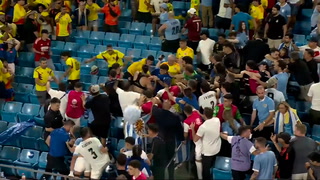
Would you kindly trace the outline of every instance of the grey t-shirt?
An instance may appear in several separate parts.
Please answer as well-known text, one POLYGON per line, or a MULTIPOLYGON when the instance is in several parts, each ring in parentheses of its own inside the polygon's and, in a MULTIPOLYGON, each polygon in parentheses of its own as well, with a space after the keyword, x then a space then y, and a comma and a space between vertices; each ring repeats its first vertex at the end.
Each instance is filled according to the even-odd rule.
POLYGON ((311 166, 309 167, 313 170, 313 174, 316 180, 320 180, 320 166, 309 165, 311 166))
POLYGON ((290 146, 291 146, 293 151, 294 151, 295 156, 292 173, 293 174, 307 173, 307 170, 305 166, 305 163, 309 161, 309 160, 307 156, 311 153, 316 150, 317 146, 317 143, 313 140, 311 138, 305 137, 296 137, 292 139, 290 146))

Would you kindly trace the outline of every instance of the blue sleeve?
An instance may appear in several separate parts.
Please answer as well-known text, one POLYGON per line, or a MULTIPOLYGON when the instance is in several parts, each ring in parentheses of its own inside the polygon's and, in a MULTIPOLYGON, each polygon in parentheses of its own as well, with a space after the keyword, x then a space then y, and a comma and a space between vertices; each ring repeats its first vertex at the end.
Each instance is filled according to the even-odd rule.
POLYGON ((176 98, 176 103, 180 105, 182 105, 178 102, 181 100, 185 100, 182 98, 176 98))
POLYGON ((253 103, 253 110, 257 110, 257 102, 256 99, 253 103))
POLYGON ((69 134, 65 134, 62 138, 63 141, 65 142, 69 141, 70 137, 69 134))
POLYGON ((255 171, 258 171, 259 173, 260 169, 260 160, 259 156, 256 156, 254 160, 253 168, 251 168, 255 171))
POLYGON ((246 13, 247 17, 248 20, 254 19, 253 18, 251 15, 247 14, 246 13))
POLYGON ((150 178, 151 175, 152 177, 152 171, 151 173, 150 167, 147 163, 143 162, 144 167, 146 170, 150 178))
POLYGON ((287 17, 290 16, 291 16, 291 7, 289 5, 288 8, 286 9, 288 9, 287 13, 287 17))
POLYGON ((268 104, 269 113, 271 111, 275 111, 275 104, 273 100, 271 99, 269 99, 268 104))

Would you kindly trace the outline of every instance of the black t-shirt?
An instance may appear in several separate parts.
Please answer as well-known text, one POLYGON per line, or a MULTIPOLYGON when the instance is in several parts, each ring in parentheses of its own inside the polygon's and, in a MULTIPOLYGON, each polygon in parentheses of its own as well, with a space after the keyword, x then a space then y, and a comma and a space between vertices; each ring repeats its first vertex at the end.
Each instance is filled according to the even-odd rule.
POLYGON ((113 81, 109 81, 105 83, 105 87, 109 96, 110 102, 110 111, 114 117, 123 117, 123 113, 121 108, 119 100, 118 95, 113 87, 116 81, 114 79, 113 81))
POLYGON ((24 26, 24 33, 25 31, 24 36, 25 34, 24 39, 27 45, 28 44, 34 43, 34 42, 36 39, 37 38, 35 34, 33 33, 38 31, 38 28, 35 21, 29 18, 28 18, 25 23, 24 26))
POLYGON ((51 9, 49 13, 49 17, 53 19, 53 23, 55 27, 56 24, 55 21, 55 17, 60 11, 60 9, 54 9, 56 8, 52 9, 51 9))
POLYGON ((279 178, 282 179, 290 179, 292 175, 292 171, 294 160, 294 151, 291 150, 291 148, 282 148, 280 153, 278 157, 279 167, 278 169, 279 173, 279 178))
POLYGON ((165 167, 167 165, 168 159, 165 146, 166 146, 166 144, 163 138, 158 135, 154 139, 153 137, 151 153, 153 154, 153 166, 158 167, 165 167))
POLYGON ((267 22, 269 26, 268 33, 267 32, 267 37, 271 39, 282 39, 283 37, 283 26, 286 25, 286 21, 284 17, 283 16, 279 14, 280 15, 274 16, 270 15, 267 21, 267 22))
MULTIPOLYGON (((61 111, 54 111, 50 109, 49 109, 45 115, 44 118, 45 128, 50 128, 57 129, 62 127, 63 125, 63 118, 60 112, 61 111)), ((44 134, 44 139, 46 139, 50 133, 50 132, 45 131, 44 134)))
POLYGON ((232 68, 236 69, 239 68, 238 63, 239 65, 240 58, 238 53, 237 52, 233 52, 224 56, 223 61, 224 65, 227 69, 232 68))
POLYGON ((289 63, 288 66, 288 70, 289 68, 290 73, 292 73, 299 85, 302 86, 307 85, 313 82, 313 79, 311 78, 311 74, 307 65, 305 61, 301 60, 297 60, 297 61, 293 63, 289 63))
POLYGON ((259 71, 260 76, 261 76, 260 80, 264 82, 267 82, 269 79, 268 75, 264 72, 259 71))
POLYGON ((111 121, 110 106, 110 100, 108 96, 104 94, 100 94, 94 97, 84 105, 86 109, 91 109, 92 113, 94 117, 94 122, 97 124, 105 125, 109 125, 111 121))
POLYGON ((304 62, 306 62, 308 67, 311 74, 312 80, 313 78, 314 83, 318 83, 319 81, 318 71, 317 73, 318 69, 318 64, 313 58, 312 60, 308 62, 306 61, 304 62))
POLYGON ((117 170, 118 176, 120 175, 124 175, 127 179, 127 180, 131 180, 132 179, 132 175, 131 177, 128 172, 125 170, 117 170))

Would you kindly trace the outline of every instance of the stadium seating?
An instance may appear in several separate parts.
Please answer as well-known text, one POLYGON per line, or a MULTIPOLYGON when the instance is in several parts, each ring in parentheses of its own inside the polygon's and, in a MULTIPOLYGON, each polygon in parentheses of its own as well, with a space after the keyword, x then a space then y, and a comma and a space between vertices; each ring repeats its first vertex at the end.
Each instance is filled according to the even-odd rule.
POLYGON ((131 34, 122 34, 119 41, 118 40, 118 44, 120 47, 131 48, 133 43, 135 39, 135 35, 131 34))
POLYGON ((174 14, 177 16, 181 15, 184 10, 185 10, 185 5, 186 7, 185 2, 181 1, 173 1, 172 4, 174 8, 174 14))
POLYGON ((144 35, 151 36, 153 31, 152 26, 152 24, 151 23, 147 23, 145 28, 145 32, 144 35))
POLYGON ((103 83, 104 84, 107 82, 108 78, 109 77, 106 77, 100 76, 97 82, 99 84, 103 83))
POLYGON ((232 179, 231 170, 231 159, 227 157, 225 157, 217 156, 216 159, 214 167, 212 171, 213 171, 214 179, 232 179))
POLYGON ((142 50, 141 57, 142 58, 146 58, 150 55, 154 56, 156 59, 157 51, 149 50, 142 50))
MULTIPOLYGON (((23 149, 21 152, 20 157, 18 160, 14 161, 14 165, 18 167, 24 167, 32 169, 36 169, 39 159, 39 151, 28 149, 23 149)), ((17 174, 18 176, 22 176, 23 173, 26 177, 27 178, 35 178, 35 174, 36 173, 25 170, 21 170, 17 169, 17 174)))
POLYGON ((106 51, 106 46, 104 45, 97 45, 94 50, 95 55, 96 54, 99 54, 105 51, 106 51))
MULTIPOLYGON (((40 104, 39 99, 38 101, 38 96, 37 96, 35 88, 34 88, 30 94, 29 92, 29 95, 30 103, 35 104, 40 104)), ((56 88, 59 86, 54 83, 52 83, 52 87, 53 86, 52 88, 57 87, 56 88)))
POLYGON ((304 46, 302 45, 306 44, 306 39, 305 35, 298 34, 294 34, 294 42, 295 42, 297 46, 304 46))
POLYGON ((41 106, 37 104, 33 104, 25 103, 22 108, 21 113, 20 111, 17 115, 19 122, 29 121, 27 120, 32 119, 33 119, 33 117, 39 114, 40 107, 41 106))
POLYGON ((159 37, 153 37, 153 39, 152 37, 149 45, 149 48, 150 50, 159 51, 161 50, 161 41, 159 37))
POLYGON ((34 126, 29 128, 28 128, 20 138, 21 140, 21 146, 22 148, 33 149, 39 149, 38 144, 38 143, 37 139, 41 138, 43 134, 43 128, 39 126, 34 126))
POLYGON ((91 44, 88 44, 80 46, 77 52, 77 55, 82 58, 91 58, 95 48, 95 45, 91 44))
POLYGON ((121 34, 126 34, 130 31, 127 31, 130 29, 131 23, 129 22, 124 21, 120 21, 119 24, 119 26, 121 34))
POLYGON ((34 84, 34 80, 33 76, 34 68, 26 67, 21 67, 19 71, 15 77, 15 82, 18 83, 34 84))
POLYGON ((51 48, 50 48, 53 54, 60 55, 65 45, 65 42, 61 41, 52 41, 52 43, 51 48))
POLYGON ((105 32, 93 31, 92 31, 89 39, 88 40, 89 44, 99 45, 102 44, 102 41, 105 36, 105 32))
POLYGON ((134 43, 134 48, 139 49, 147 49, 150 42, 150 36, 147 36, 137 35, 135 40, 134 43))
POLYGON ((99 67, 99 71, 106 69, 108 66, 107 62, 104 60, 97 60, 97 66, 99 67))
POLYGON ((219 30, 214 28, 210 28, 208 29, 209 35, 209 37, 214 40, 217 41, 218 39, 219 30))
MULTIPOLYGON (((9 146, 5 146, 2 149, 1 153, 0 151, 0 163, 3 164, 9 165, 13 165, 13 161, 14 162, 19 159, 21 149, 16 147, 9 146)), ((10 168, 1 167, 1 171, 7 176, 11 175, 15 175, 16 174, 14 169, 10 168)))
POLYGON ((117 149, 119 151, 123 148, 125 147, 125 140, 124 139, 120 139, 118 142, 117 149))
POLYGON ((37 148, 39 149, 36 149, 42 152, 48 152, 49 150, 49 148, 47 144, 46 144, 44 139, 41 138, 37 139, 37 148))
POLYGON ((315 141, 320 141, 320 125, 313 125, 312 132, 312 139, 317 140, 315 141))
POLYGON ((145 25, 146 27, 145 23, 134 22, 133 21, 129 30, 129 34, 139 35, 143 35, 143 34, 145 30, 145 25))
MULTIPOLYGON (((108 33, 108 31, 105 35, 104 39, 103 40, 103 44, 106 45, 111 45, 115 47, 118 45, 118 41, 120 40, 120 34, 118 33, 108 33)), ((130 27, 130 22, 129 25, 130 27)))
POLYGON ((7 122, 5 121, 0 121, 0 134, 7 129, 7 122))
POLYGON ((19 55, 19 65, 23 67, 34 67, 34 53, 32 52, 20 52, 19 55))
POLYGON ((91 31, 77 31, 77 33, 75 37, 75 42, 79 44, 87 44, 87 42, 90 36, 91 31))
MULTIPOLYGON (((40 171, 44 171, 46 167, 47 163, 47 157, 48 153, 46 152, 42 152, 39 158, 38 163, 38 170, 40 171)), ((44 174, 40 173, 37 173, 37 175, 36 179, 41 179, 41 176, 44 174)))
POLYGON ((140 60, 141 54, 141 49, 128 48, 126 52, 127 57, 128 56, 130 56, 134 59, 132 60, 135 61, 140 60))
POLYGON ((78 49, 79 45, 78 43, 70 42, 66 42, 64 48, 63 47, 62 51, 70 51, 72 55, 73 56, 77 56, 77 54, 76 50, 78 49))
POLYGON ((14 123, 18 122, 18 119, 16 117, 17 113, 19 113, 21 111, 22 107, 22 103, 20 102, 15 102, 11 101, 13 102, 7 102, 4 107, 3 110, 2 112, 1 110, 1 117, 3 121, 10 122, 14 122, 14 123))

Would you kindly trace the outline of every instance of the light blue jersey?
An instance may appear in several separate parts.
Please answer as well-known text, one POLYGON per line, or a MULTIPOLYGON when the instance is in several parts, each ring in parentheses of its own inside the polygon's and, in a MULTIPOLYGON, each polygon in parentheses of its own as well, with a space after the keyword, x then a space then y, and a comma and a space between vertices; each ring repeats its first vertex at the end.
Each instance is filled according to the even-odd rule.
POLYGON ((161 13, 159 17, 160 21, 160 24, 164 24, 167 20, 168 22, 168 12, 164 12, 162 13, 161 13))
POLYGON ((165 31, 165 36, 166 40, 176 40, 180 38, 181 26, 181 24, 179 20, 175 19, 171 19, 169 20, 164 23, 168 26, 167 27, 165 31))

